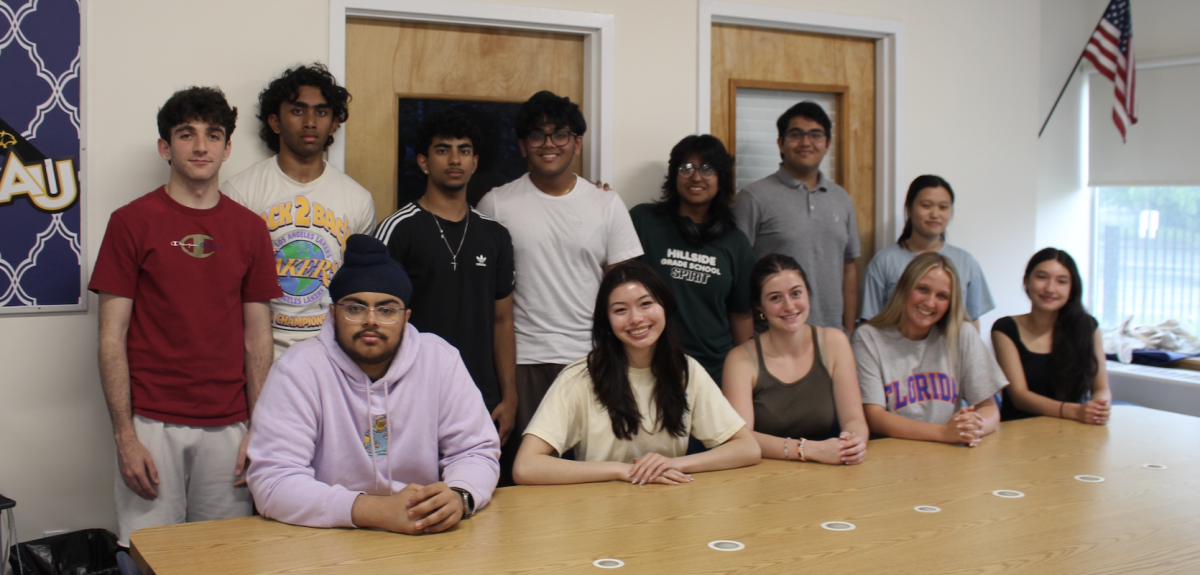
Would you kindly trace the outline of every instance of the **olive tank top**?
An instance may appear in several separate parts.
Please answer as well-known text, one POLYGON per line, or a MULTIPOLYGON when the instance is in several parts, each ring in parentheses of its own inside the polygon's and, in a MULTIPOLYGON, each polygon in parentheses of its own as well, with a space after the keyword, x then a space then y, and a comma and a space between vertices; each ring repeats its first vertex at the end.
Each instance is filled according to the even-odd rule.
POLYGON ((779 437, 822 439, 838 435, 832 377, 824 364, 815 326, 811 326, 814 349, 814 359, 812 367, 806 375, 794 383, 782 383, 767 370, 759 336, 754 335, 758 358, 758 378, 752 394, 755 420, 755 431, 779 437))

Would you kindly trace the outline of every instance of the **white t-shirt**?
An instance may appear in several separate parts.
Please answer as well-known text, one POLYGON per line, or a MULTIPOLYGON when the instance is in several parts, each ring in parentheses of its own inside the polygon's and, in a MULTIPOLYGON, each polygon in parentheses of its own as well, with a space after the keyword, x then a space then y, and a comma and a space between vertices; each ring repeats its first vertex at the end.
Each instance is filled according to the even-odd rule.
POLYGON ((952 367, 946 348, 946 339, 941 329, 935 326, 924 340, 912 341, 901 334, 895 326, 878 328, 868 324, 860 325, 853 334, 852 344, 863 403, 884 406, 888 411, 925 423, 944 424, 964 405, 977 405, 993 395, 1009 383, 972 324, 964 323, 959 333, 957 356, 952 367))
MULTIPOLYGON (((561 454, 573 447, 578 461, 612 461, 630 463, 635 459, 652 452, 671 458, 686 455, 689 436, 675 437, 659 426, 653 395, 655 380, 650 368, 629 370, 629 379, 642 420, 640 431, 630 440, 617 439, 612 430, 611 418, 595 394, 585 360, 581 360, 564 369, 550 388, 525 432, 541 438, 561 454)), ((686 392, 688 411, 684 416, 686 431, 710 449, 726 442, 746 424, 730 405, 712 379, 697 361, 688 356, 689 381, 686 392)))
POLYGON ((512 237, 516 277, 514 316, 518 364, 569 364, 586 356, 591 348, 592 313, 605 266, 641 256, 643 250, 625 205, 617 193, 598 189, 591 182, 579 177, 573 190, 563 196, 551 196, 538 190, 526 174, 516 180, 493 190, 482 198, 476 209, 506 226, 512 237))
POLYGON ((226 195, 262 217, 268 226, 275 254, 278 279, 285 296, 270 301, 276 358, 292 344, 317 335, 324 321, 329 304, 328 285, 341 263, 346 238, 355 233, 371 234, 375 226, 373 198, 367 190, 333 166, 326 163, 323 174, 314 181, 302 184, 289 177, 279 168, 276 155, 252 166, 223 184, 221 188, 226 195))

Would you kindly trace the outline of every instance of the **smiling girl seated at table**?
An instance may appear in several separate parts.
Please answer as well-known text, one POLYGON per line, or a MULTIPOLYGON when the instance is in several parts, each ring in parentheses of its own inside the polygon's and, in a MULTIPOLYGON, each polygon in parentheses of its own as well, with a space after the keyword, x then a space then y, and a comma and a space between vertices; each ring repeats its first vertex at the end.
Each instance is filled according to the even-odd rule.
POLYGON ((752 302, 768 325, 767 331, 731 351, 725 363, 723 393, 752 429, 765 458, 851 465, 861 463, 865 455, 868 430, 863 410, 855 363, 849 340, 839 328, 819 327, 806 324, 811 304, 808 279, 800 265, 790 256, 770 253, 755 264, 750 274, 752 302))
POLYGON ((586 358, 565 368, 550 388, 527 429, 514 466, 514 480, 520 484, 565 484, 618 480, 641 484, 651 483, 676 484, 691 481, 690 473, 734 468, 755 464, 760 460, 759 447, 742 420, 701 365, 683 353, 669 322, 676 311, 673 296, 659 275, 643 262, 629 261, 618 265, 606 274, 600 286, 593 317, 593 349, 586 358), (686 456, 689 434, 699 439, 710 451, 686 456), (577 461, 561 460, 557 455, 574 448, 577 461))
POLYGON ((1097 321, 1083 308, 1081 279, 1074 260, 1067 252, 1047 247, 1034 255, 1027 266, 1023 280, 1025 291, 1031 302, 1031 310, 1028 314, 1002 318, 993 324, 992 338, 997 360, 1010 382, 1004 393, 1001 416, 1004 421, 1041 415, 1071 419, 1092 424, 1104 424, 1108 421, 1112 395, 1108 386, 1102 340, 1097 321))
POLYGON ((976 328, 966 321, 957 271, 948 258, 938 253, 925 253, 914 258, 904 270, 884 309, 872 319, 855 331, 852 343, 867 421, 872 432, 886 436, 976 446, 984 436, 996 430, 1000 422, 999 409, 992 396, 1007 384, 1003 374, 985 347, 976 328))

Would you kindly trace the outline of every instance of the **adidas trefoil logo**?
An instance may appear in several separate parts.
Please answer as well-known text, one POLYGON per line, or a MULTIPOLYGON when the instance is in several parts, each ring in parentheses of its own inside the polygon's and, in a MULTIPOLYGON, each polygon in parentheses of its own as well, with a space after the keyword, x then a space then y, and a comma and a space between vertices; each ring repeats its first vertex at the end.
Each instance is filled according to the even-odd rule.
POLYGON ((477 260, 477 264, 476 265, 480 267, 486 267, 486 256, 482 255, 478 255, 476 259, 477 260))

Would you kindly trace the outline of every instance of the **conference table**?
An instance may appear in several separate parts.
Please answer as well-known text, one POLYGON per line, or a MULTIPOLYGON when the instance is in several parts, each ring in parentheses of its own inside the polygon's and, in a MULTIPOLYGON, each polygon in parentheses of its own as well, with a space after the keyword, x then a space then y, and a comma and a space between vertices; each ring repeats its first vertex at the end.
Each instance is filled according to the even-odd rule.
POLYGON ((1058 573, 1200 573, 1200 419, 1136 406, 1115 406, 1107 427, 1043 417, 1005 423, 976 448, 894 439, 871 440, 865 462, 855 467, 769 460, 743 469, 694 474, 695 482, 677 486, 606 483, 564 486, 521 486, 499 489, 488 506, 447 533, 417 537, 366 530, 304 528, 255 517, 148 528, 132 534, 133 556, 148 574, 386 574, 629 573, 1058 573))

